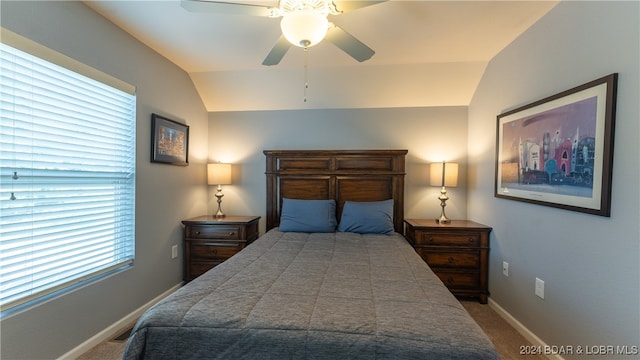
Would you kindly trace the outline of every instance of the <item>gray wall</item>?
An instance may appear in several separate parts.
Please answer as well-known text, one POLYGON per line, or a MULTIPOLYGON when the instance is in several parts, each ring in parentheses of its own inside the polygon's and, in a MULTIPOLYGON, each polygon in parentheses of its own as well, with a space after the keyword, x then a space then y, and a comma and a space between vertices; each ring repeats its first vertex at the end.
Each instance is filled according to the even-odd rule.
MULTIPOLYGON (((490 272, 491 298, 549 345, 594 346, 605 345, 640 346, 640 308, 639 157, 638 144, 639 134, 640 2, 562 2, 491 61, 469 108, 469 164, 468 212, 470 217, 493 226, 490 272), (493 198, 496 115, 503 112, 614 72, 619 74, 612 194, 612 209, 610 218, 493 198), (545 300, 534 296, 534 277, 545 280, 545 300), (510 262, 510 277, 501 274, 503 260, 510 262)), ((602 358, 613 359, 616 354, 605 354, 602 358)), ((565 358, 585 358, 578 355, 565 358)))
MULTIPOLYGON (((229 214, 253 214, 262 216, 261 229, 265 226, 264 219, 266 206, 265 181, 265 160, 262 151, 266 149, 407 149, 405 191, 405 218, 436 218, 440 216, 439 188, 428 186, 428 163, 445 160, 459 162, 461 180, 458 187, 448 189, 449 200, 446 207, 447 216, 455 219, 466 218, 466 171, 467 115, 466 107, 439 107, 435 108, 403 108, 369 109, 224 112, 210 113, 209 134, 209 159, 234 163, 234 184, 224 187, 223 210, 229 214)), ((209 197, 212 211, 215 204, 214 187, 211 187, 209 197)))
POLYGON ((60 356, 106 328, 181 281, 181 257, 171 260, 171 245, 181 243, 180 219, 196 216, 206 211, 205 165, 207 154, 207 114, 187 74, 164 58, 145 47, 79 2, 10 2, 2 0, 1 5, 2 26, 136 86, 137 90, 137 137, 136 252, 135 267, 1 321, 1 359, 50 359, 60 356), (152 111, 187 123, 191 126, 190 149, 190 167, 180 167, 150 163, 150 118, 152 111))

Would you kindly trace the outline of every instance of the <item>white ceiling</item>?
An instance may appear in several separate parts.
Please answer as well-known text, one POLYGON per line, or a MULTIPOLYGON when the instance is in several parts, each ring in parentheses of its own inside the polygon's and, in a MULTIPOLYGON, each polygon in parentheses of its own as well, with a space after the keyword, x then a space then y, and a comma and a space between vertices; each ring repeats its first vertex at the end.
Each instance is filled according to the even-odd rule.
MULTIPOLYGON (((558 1, 405 1, 391 0, 336 16, 330 16, 330 20, 376 51, 372 59, 359 63, 328 41, 324 41, 308 50, 307 57, 308 88, 304 102, 305 58, 303 49, 293 46, 278 65, 268 67, 260 64, 280 35, 279 18, 189 12, 182 8, 179 0, 145 1, 84 1, 87 5, 189 73, 208 111, 231 111, 330 108, 366 108, 432 106, 467 106, 487 64, 495 55, 550 10, 558 1)), ((277 0, 226 0, 226 1, 277 6, 277 0)))

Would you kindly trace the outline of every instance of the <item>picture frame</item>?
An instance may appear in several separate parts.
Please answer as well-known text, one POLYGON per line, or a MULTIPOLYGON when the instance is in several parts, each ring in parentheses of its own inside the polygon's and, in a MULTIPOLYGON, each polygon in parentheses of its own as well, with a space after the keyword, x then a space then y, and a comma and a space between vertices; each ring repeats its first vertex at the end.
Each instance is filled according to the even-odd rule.
POLYGON ((151 162, 168 164, 182 166, 188 166, 189 126, 156 114, 152 114, 151 119, 151 162))
POLYGON ((495 185, 494 192, 495 197, 610 217, 615 115, 618 73, 614 73, 565 91, 503 113, 497 116, 495 185))

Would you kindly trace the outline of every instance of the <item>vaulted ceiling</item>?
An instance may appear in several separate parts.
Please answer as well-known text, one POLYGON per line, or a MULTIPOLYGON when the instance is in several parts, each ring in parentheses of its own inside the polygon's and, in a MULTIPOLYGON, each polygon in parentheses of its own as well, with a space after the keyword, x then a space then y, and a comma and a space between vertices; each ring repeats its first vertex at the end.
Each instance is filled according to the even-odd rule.
MULTIPOLYGON (((287 109, 410 107, 433 106, 463 106, 468 105, 489 61, 499 52, 556 5, 557 1, 405 1, 391 0, 338 15, 329 16, 329 20, 344 29, 374 50, 375 54, 370 60, 359 63, 326 39, 306 52, 302 48, 292 47, 277 66, 260 65, 281 34, 278 18, 185 11, 179 0, 141 1, 84 1, 88 6, 186 71, 192 79, 208 111, 282 110, 287 109), (305 78, 309 85, 305 91, 305 78)), ((278 0, 225 0, 231 2, 277 6, 278 0)))

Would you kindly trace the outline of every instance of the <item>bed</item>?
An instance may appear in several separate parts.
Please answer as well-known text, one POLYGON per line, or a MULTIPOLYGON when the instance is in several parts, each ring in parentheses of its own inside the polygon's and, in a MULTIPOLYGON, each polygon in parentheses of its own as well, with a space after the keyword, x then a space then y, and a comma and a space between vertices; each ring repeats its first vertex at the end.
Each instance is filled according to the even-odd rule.
POLYGON ((405 160, 406 150, 349 150, 345 151, 307 150, 303 151, 265 151, 267 200, 266 233, 233 257, 189 283, 151 308, 139 319, 127 343, 124 359, 499 359, 494 346, 475 322, 402 236, 403 226, 405 160))

